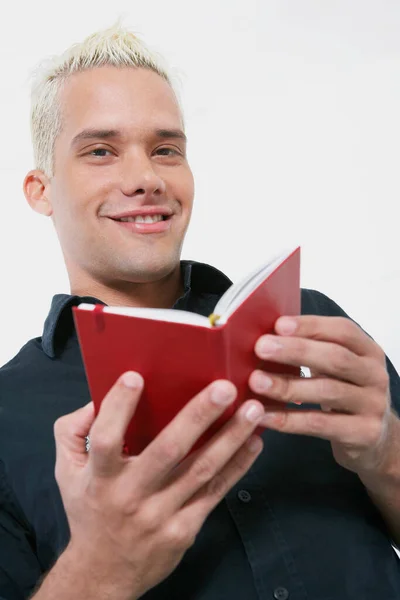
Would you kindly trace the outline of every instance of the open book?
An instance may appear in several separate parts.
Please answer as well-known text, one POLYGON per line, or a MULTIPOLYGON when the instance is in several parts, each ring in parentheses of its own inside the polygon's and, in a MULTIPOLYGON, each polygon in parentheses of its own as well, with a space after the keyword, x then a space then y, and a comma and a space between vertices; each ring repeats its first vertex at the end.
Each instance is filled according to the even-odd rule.
POLYGON ((73 309, 73 313, 91 395, 97 413, 103 398, 121 374, 129 370, 138 371, 144 377, 145 387, 140 401, 126 434, 126 451, 131 454, 139 454, 190 399, 215 379, 230 379, 238 389, 237 399, 197 442, 192 450, 203 444, 226 422, 244 400, 257 397, 248 387, 248 378, 255 368, 264 368, 272 372, 285 372, 299 376, 298 368, 261 361, 254 353, 255 341, 263 334, 273 332, 274 323, 279 316, 300 314, 300 247, 269 261, 229 288, 217 303, 212 314, 208 317, 181 310, 105 306, 98 304, 81 304, 73 309))

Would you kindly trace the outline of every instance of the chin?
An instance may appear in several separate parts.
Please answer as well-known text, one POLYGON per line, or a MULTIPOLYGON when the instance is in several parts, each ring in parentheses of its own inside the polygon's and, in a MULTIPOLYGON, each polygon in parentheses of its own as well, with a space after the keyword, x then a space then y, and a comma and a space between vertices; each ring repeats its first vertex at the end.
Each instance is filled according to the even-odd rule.
POLYGON ((135 261, 133 265, 131 260, 129 265, 119 265, 114 269, 110 269, 110 275, 113 271, 114 278, 117 274, 118 279, 120 279, 134 283, 148 283, 159 280, 172 274, 179 265, 180 263, 180 257, 175 257, 168 260, 165 256, 160 258, 157 260, 153 259, 141 260, 135 261))

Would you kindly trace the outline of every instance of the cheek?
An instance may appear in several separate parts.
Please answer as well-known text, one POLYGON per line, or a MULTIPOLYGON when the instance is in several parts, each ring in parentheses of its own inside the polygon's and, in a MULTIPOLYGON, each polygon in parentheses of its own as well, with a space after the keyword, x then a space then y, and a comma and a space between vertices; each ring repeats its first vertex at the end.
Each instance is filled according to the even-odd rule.
POLYGON ((194 194, 194 179, 191 171, 184 173, 184 175, 180 178, 179 182, 176 196, 186 208, 191 208, 193 202, 194 194))
POLYGON ((99 204, 99 200, 107 195, 107 191, 110 186, 109 178, 103 182, 99 174, 89 174, 82 169, 77 168, 66 170, 66 176, 57 182, 54 196, 57 212, 61 214, 74 216, 81 215, 85 213, 95 212, 96 208, 99 204))
POLYGON ((93 196, 83 187, 78 185, 74 186, 71 181, 65 186, 58 186, 57 192, 52 203, 53 209, 53 222, 57 230, 58 234, 70 236, 75 232, 76 236, 78 231, 87 228, 93 217, 93 196))

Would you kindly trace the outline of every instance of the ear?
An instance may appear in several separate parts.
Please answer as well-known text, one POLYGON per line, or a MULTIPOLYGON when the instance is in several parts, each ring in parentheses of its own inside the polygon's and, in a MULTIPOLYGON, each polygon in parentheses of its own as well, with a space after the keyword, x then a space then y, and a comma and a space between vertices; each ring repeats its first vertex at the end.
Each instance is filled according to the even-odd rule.
POLYGON ((23 183, 23 189, 26 199, 33 210, 46 216, 52 216, 53 210, 49 199, 50 185, 50 180, 48 176, 46 176, 44 172, 40 170, 31 170, 26 176, 23 183))

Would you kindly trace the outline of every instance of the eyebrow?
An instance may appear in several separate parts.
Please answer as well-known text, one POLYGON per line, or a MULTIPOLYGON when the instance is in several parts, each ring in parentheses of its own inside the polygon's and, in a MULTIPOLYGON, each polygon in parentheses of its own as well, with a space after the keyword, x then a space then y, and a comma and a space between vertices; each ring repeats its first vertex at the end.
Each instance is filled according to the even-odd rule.
MULTIPOLYGON (((122 138, 123 136, 121 130, 107 129, 85 129, 80 132, 72 139, 71 146, 73 147, 77 146, 80 142, 93 139, 113 139, 122 138)), ((187 143, 187 138, 183 131, 179 129, 166 129, 156 129, 154 132, 155 136, 162 139, 180 139, 187 143)))

